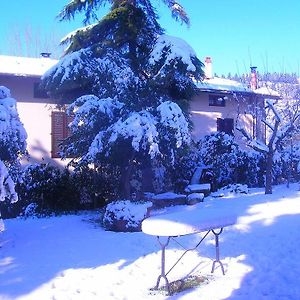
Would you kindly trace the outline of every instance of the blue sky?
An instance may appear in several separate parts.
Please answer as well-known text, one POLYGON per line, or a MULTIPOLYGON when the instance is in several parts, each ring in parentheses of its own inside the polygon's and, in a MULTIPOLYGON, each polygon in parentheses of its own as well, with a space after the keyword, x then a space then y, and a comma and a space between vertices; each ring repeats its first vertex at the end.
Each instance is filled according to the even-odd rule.
MULTIPOLYGON (((249 71, 250 64, 256 66, 260 72, 293 72, 300 73, 300 0, 289 0, 285 2, 277 0, 254 0, 250 1, 240 0, 212 0, 208 1, 200 0, 184 0, 178 1, 186 8, 191 20, 190 28, 175 22, 161 0, 152 0, 158 9, 161 24, 166 29, 168 34, 178 36, 186 40, 195 50, 202 61, 205 56, 211 56, 213 61, 213 71, 219 75, 231 73, 244 73, 249 71)), ((39 32, 47 36, 53 35, 58 40, 70 31, 82 26, 80 16, 70 22, 59 22, 55 17, 68 0, 20 0, 16 1, 1 1, 1 11, 0 26, 0 54, 10 54, 13 46, 10 38, 16 31, 31 27, 33 32, 39 32)))

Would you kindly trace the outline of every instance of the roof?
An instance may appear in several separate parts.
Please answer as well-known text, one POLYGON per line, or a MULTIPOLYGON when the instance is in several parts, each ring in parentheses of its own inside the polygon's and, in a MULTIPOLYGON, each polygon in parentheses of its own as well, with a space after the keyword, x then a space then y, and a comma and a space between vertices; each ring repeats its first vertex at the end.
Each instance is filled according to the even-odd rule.
POLYGON ((276 91, 271 89, 271 88, 266 87, 262 87, 260 88, 259 88, 253 91, 257 94, 266 95, 272 96, 279 97, 280 97, 279 93, 276 91))
POLYGON ((0 74, 20 76, 40 77, 50 68, 58 62, 58 60, 43 57, 37 58, 11 56, 0 55, 0 74))
POLYGON ((228 79, 216 77, 210 79, 206 79, 201 82, 197 82, 197 86, 201 91, 214 92, 237 92, 250 93, 254 92, 252 90, 241 83, 240 82, 228 79))
POLYGON ((242 94, 255 95, 253 94, 261 95, 261 96, 274 98, 274 97, 278 98, 279 94, 275 91, 267 88, 261 88, 254 90, 250 89, 249 87, 245 85, 240 82, 228 79, 216 77, 210 79, 206 79, 201 82, 197 82, 196 84, 199 90, 203 92, 220 93, 224 93, 231 94, 235 93, 242 94))

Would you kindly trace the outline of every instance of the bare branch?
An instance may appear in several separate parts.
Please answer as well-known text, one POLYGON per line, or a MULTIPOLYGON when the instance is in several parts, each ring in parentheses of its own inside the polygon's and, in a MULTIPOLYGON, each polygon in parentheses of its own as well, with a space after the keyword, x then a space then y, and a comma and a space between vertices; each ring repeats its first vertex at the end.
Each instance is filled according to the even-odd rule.
POLYGON ((268 153, 269 151, 268 147, 264 144, 257 140, 251 138, 248 134, 244 128, 238 127, 236 129, 241 132, 243 136, 247 139, 247 145, 256 151, 257 151, 264 154, 268 153))
POLYGON ((268 122, 266 120, 262 119, 261 122, 263 123, 273 131, 274 131, 274 129, 273 125, 272 125, 268 122))

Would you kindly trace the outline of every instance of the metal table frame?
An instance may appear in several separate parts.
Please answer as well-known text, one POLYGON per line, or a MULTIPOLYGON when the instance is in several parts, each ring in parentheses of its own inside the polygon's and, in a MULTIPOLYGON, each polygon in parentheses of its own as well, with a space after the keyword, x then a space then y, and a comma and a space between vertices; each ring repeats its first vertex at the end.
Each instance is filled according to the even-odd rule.
POLYGON ((187 249, 186 249, 175 239, 180 236, 169 236, 164 238, 167 238, 166 242, 162 242, 161 240, 162 236, 157 236, 158 243, 160 244, 161 248, 161 274, 158 276, 156 285, 154 289, 158 289, 161 279, 164 279, 166 283, 166 287, 169 295, 170 294, 171 294, 170 284, 168 279, 167 276, 188 252, 197 249, 198 247, 204 240, 208 235, 211 231, 214 234, 215 238, 215 259, 213 262, 212 266, 211 273, 213 273, 215 269, 217 263, 220 265, 223 275, 225 275, 224 267, 221 261, 220 262, 219 240, 219 235, 223 232, 223 228, 220 228, 218 232, 216 229, 212 229, 208 230, 205 234, 195 246, 191 248, 187 249), (166 255, 165 251, 171 239, 181 246, 181 247, 185 249, 185 251, 173 265, 166 273, 165 268, 166 255))

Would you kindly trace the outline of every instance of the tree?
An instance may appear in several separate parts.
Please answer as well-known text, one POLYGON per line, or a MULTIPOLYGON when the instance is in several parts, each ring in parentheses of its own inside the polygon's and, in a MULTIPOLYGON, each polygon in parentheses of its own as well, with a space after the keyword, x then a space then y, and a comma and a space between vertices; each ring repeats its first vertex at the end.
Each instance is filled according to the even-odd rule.
MULTIPOLYGON (((10 90, 0 85, 0 201, 4 201, 9 198, 12 204, 18 200, 17 192, 15 192, 14 183, 9 173, 8 168, 18 165, 20 157, 26 152, 26 140, 27 136, 22 123, 21 123, 17 112, 15 99, 11 98, 10 90)), ((1 222, 1 212, 0 214, 0 231, 4 229, 3 222, 1 222)))
MULTIPOLYGON (((70 19, 76 12, 85 11, 86 22, 95 17, 94 11, 106 2, 113 3, 110 12, 99 21, 76 31, 65 38, 64 42, 69 44, 65 55, 60 62, 46 73, 43 78, 43 86, 60 102, 67 99, 71 104, 68 111, 76 116, 71 124, 72 135, 63 143, 63 156, 74 156, 72 163, 77 167, 93 163, 95 169, 110 173, 120 178, 122 194, 127 198, 130 193, 130 181, 138 177, 140 182, 144 170, 151 168, 154 174, 166 174, 172 167, 180 150, 190 142, 188 115, 188 103, 196 89, 194 80, 201 80, 203 75, 202 64, 191 47, 181 39, 165 35, 157 20, 157 16, 150 0, 106 1, 97 0, 86 2, 74 0, 67 5, 60 15, 62 19, 70 19)), ((163 1, 170 7, 174 17, 188 24, 188 19, 181 6, 174 1, 163 1)))
MULTIPOLYGON (((274 101, 267 99, 265 102, 265 118, 262 118, 261 122, 265 123, 267 135, 265 142, 261 141, 249 136, 244 128, 238 127, 237 129, 247 138, 248 146, 261 153, 265 156, 266 166, 266 171, 265 194, 272 194, 272 189, 274 156, 276 152, 280 151, 287 140, 291 138, 296 131, 300 116, 299 97, 300 96, 298 84, 291 84, 278 81, 272 81, 274 82, 267 81, 265 84, 268 89, 277 91, 280 96, 279 101, 274 101)), ((283 77, 288 79, 288 76, 283 77)))

